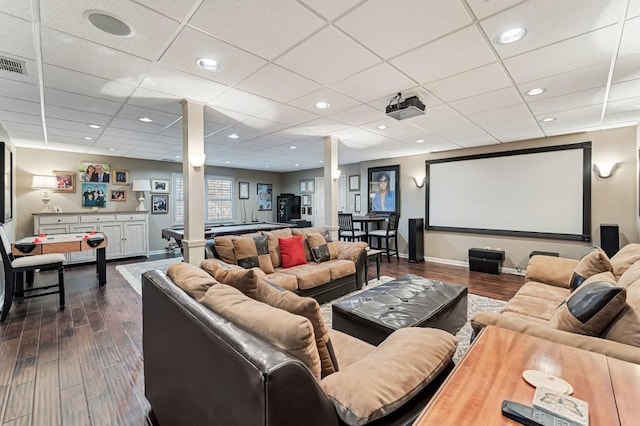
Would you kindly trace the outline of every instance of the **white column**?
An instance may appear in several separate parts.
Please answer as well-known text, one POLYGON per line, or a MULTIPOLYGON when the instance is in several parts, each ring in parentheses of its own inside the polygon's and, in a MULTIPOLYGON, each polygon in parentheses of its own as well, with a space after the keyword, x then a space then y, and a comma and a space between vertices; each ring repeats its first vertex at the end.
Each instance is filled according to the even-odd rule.
POLYGON ((324 136, 324 172, 325 194, 325 228, 330 230, 333 238, 336 242, 338 239, 338 181, 332 178, 332 174, 334 170, 338 170, 338 139, 334 136, 324 136))
POLYGON ((204 155, 204 104, 185 99, 181 101, 183 108, 183 167, 185 206, 185 224, 183 244, 185 262, 199 267, 204 258, 204 247, 206 242, 204 236, 204 206, 203 202, 204 186, 204 166, 197 168, 192 167, 189 160, 190 155, 204 155))

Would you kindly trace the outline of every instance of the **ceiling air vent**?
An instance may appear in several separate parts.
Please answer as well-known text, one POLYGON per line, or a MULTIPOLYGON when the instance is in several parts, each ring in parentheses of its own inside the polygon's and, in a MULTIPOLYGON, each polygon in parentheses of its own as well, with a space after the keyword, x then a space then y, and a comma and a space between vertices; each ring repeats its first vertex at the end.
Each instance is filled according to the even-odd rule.
POLYGON ((26 74, 26 65, 24 61, 22 61, 2 56, 0 56, 0 70, 17 73, 24 75, 26 74))

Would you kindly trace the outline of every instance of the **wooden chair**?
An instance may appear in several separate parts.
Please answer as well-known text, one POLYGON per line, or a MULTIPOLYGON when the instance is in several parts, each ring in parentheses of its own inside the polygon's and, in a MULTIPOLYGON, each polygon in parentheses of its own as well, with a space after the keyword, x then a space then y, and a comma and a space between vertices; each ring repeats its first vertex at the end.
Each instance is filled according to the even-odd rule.
POLYGON ((0 236, 2 240, 2 246, 0 251, 2 258, 4 270, 4 301, 0 321, 5 321, 15 296, 29 298, 59 293, 59 299, 60 307, 64 308, 65 304, 64 281, 64 268, 63 263, 66 259, 65 255, 60 253, 52 254, 34 255, 15 258, 12 253, 10 243, 4 226, 0 225, 0 236), (58 269, 58 283, 53 285, 27 288, 24 288, 23 277, 25 273, 31 278, 36 270, 50 270, 53 269, 58 269), (39 291, 51 288, 57 288, 56 290, 41 293, 39 291), (26 296, 25 293, 30 293, 38 290, 38 293, 26 296))
POLYGON ((339 221, 339 240, 354 241, 358 240, 361 241, 367 241, 367 233, 361 230, 357 230, 354 228, 353 215, 350 213, 338 213, 339 221))
POLYGON ((384 251, 387 257, 388 262, 390 263, 390 256, 395 253, 398 262, 399 260, 397 233, 399 218, 399 214, 395 212, 391 212, 388 217, 386 229, 369 231, 369 245, 374 248, 373 244, 371 243, 371 239, 375 238, 377 242, 376 248, 384 251), (390 243, 393 238, 395 248, 392 248, 390 243), (383 238, 385 241, 385 247, 382 247, 381 242, 383 238))

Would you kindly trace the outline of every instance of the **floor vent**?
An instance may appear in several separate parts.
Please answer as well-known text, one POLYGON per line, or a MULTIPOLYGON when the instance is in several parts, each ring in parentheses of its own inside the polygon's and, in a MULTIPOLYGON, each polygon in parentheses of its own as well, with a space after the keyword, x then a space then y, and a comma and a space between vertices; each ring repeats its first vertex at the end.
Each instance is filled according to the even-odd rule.
POLYGON ((17 73, 19 74, 26 75, 26 65, 24 61, 22 61, 2 56, 0 56, 0 70, 17 73))

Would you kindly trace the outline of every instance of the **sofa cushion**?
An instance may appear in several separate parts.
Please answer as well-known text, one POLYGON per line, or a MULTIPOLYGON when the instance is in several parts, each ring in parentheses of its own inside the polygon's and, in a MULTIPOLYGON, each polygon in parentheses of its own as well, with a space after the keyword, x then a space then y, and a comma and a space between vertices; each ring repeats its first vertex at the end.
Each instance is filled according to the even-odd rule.
POLYGON ((640 244, 634 243, 630 243, 621 248, 615 255, 611 257, 610 261, 612 265, 614 275, 618 281, 627 269, 640 260, 640 244))
POLYGON ((241 268, 228 269, 220 268, 215 271, 214 278, 221 283, 232 286, 244 294, 252 298, 256 298, 256 292, 258 280, 266 275, 258 268, 247 269, 241 268))
POLYGON ((216 252, 220 258, 222 260, 227 263, 236 265, 236 260, 233 242, 234 236, 220 236, 213 239, 215 247, 216 252))
POLYGON ((600 247, 594 247, 582 258, 574 270, 571 278, 570 285, 571 290, 573 291, 579 286, 588 278, 592 276, 603 272, 612 271, 612 265, 606 253, 600 247))
POLYGON ((300 315, 308 319, 313 326, 316 344, 321 364, 321 376, 324 377, 338 370, 338 363, 335 356, 330 338, 318 303, 315 299, 308 297, 302 297, 292 292, 276 288, 268 283, 264 278, 258 282, 256 299, 276 308, 282 309, 293 314, 300 315))
POLYGON ((334 259, 336 260, 331 260, 322 263, 322 266, 329 268, 331 280, 333 281, 338 279, 343 278, 356 273, 355 263, 349 260, 334 259))
POLYGON ((593 336, 598 336, 612 321, 620 312, 624 306, 626 298, 626 292, 624 288, 616 286, 612 272, 606 272, 592 276, 571 294, 564 303, 559 306, 549 323, 551 327, 566 331, 593 336))
POLYGON ((369 353, 375 349, 374 345, 352 336, 334 329, 329 330, 329 332, 333 346, 334 351, 338 364, 342 370, 366 357, 369 353))
POLYGON ((307 236, 307 242, 314 260, 319 263, 338 258, 338 252, 335 244, 327 233, 323 234, 319 233, 312 233, 307 236))
POLYGON ((320 380, 320 361, 316 347, 313 327, 308 319, 271 306, 248 297, 233 287, 223 284, 216 284, 210 288, 201 299, 201 303, 234 324, 256 335, 267 342, 285 351, 305 364, 316 378, 320 380))
POLYGON ((504 313, 512 313, 547 322, 551 319, 561 301, 552 300, 542 297, 523 294, 516 294, 507 304, 502 311, 504 313))
POLYGON ((215 277, 215 274, 218 269, 223 269, 228 270, 226 269, 239 270, 243 270, 245 269, 234 264, 230 264, 220 259, 212 258, 202 260, 201 264, 201 268, 208 273, 213 277, 215 277))
POLYGON ((399 408, 435 379, 450 363, 457 344, 455 337, 440 329, 408 327, 395 331, 363 359, 321 380, 321 386, 332 401, 341 419, 349 425, 362 425, 383 417, 399 408))
POLYGON ((236 259, 236 263, 240 266, 247 269, 255 267, 259 267, 264 272, 268 274, 275 272, 269 252, 268 242, 268 238, 265 234, 251 238, 241 237, 237 237, 233 239, 233 243, 236 259))
POLYGON ((281 267, 281 256, 278 238, 289 238, 293 236, 291 228, 284 228, 276 230, 269 231, 265 231, 261 234, 268 236, 269 254, 270 254, 272 263, 275 268, 281 267))
POLYGON ((579 262, 577 260, 559 257, 549 256, 534 255, 529 260, 527 267, 525 281, 535 281, 563 288, 569 288, 571 277, 575 268, 579 262))
POLYGON ((278 242, 280 253, 282 267, 286 268, 307 263, 302 240, 302 236, 299 235, 288 238, 278 238, 278 242))
POLYGON ((331 280, 331 276, 330 269, 322 264, 308 263, 304 265, 299 265, 289 268, 279 270, 280 273, 292 275, 296 277, 297 281, 298 290, 304 290, 317 287, 330 282, 331 280))
POLYGON ((296 276, 291 274, 283 273, 282 271, 287 269, 279 269, 275 272, 267 275, 266 278, 269 282, 289 291, 294 291, 298 290, 298 281, 296 276))
POLYGON ((196 300, 200 300, 209 288, 218 282, 204 270, 188 263, 182 262, 170 264, 167 270, 167 275, 172 279, 175 284, 196 300))
POLYGON ((622 310, 609 326, 601 335, 606 339, 638 347, 640 347, 640 262, 637 262, 624 272, 622 276, 618 282, 618 286, 625 288, 627 294, 625 305, 622 310))

